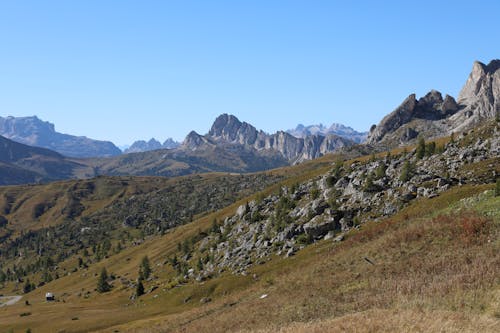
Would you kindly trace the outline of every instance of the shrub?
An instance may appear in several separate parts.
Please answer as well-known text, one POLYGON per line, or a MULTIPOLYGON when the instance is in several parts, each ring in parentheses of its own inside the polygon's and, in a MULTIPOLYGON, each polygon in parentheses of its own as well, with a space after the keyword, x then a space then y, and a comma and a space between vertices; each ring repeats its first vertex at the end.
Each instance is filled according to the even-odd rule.
POLYGON ((310 235, 305 233, 300 235, 297 238, 297 243, 305 245, 310 244, 313 242, 313 237, 310 235))
POLYGON ((481 236, 487 233, 488 223, 486 218, 476 216, 471 214, 472 215, 467 215, 462 217, 461 222, 462 234, 462 238, 465 242, 470 244, 472 243, 476 243, 481 241, 481 236))
POLYGON ((498 196, 500 196, 500 177, 496 180, 495 194, 496 198, 498 196))
POLYGON ((326 182, 327 186, 331 188, 332 186, 333 188, 336 182, 336 178, 333 176, 331 175, 326 178, 326 182))
POLYGON ((430 142, 430 143, 426 145, 425 150, 426 156, 431 156, 436 153, 436 143, 434 142, 430 142))

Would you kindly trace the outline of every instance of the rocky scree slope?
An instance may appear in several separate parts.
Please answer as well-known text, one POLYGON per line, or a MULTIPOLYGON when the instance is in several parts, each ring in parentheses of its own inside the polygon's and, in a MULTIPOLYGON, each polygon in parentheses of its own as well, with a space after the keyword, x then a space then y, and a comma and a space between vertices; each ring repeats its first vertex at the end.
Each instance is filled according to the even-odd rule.
POLYGON ((41 120, 35 116, 29 117, 0 117, 0 135, 10 139, 27 145, 41 147, 56 151, 63 155, 70 157, 82 158, 91 157, 102 157, 120 155, 121 153, 120 149, 110 142, 90 139, 86 137, 63 134, 55 131, 54 124, 47 122, 41 120))
POLYGON ((228 270, 234 273, 245 274, 249 266, 267 261, 273 255, 290 256, 307 244, 323 239, 341 241, 345 232, 352 228, 358 228, 363 222, 393 215, 413 200, 421 197, 432 198, 454 186, 494 182, 500 173, 500 125, 495 124, 462 136, 460 140, 437 147, 432 141, 426 144, 421 152, 422 147, 398 154, 349 163, 338 162, 330 172, 318 178, 289 187, 283 187, 279 193, 255 200, 239 207, 235 214, 220 222, 215 221, 209 234, 198 242, 193 253, 186 252, 174 261, 185 278, 191 278, 199 281, 228 270))
POLYGON ((468 130, 486 120, 495 118, 500 112, 500 60, 492 60, 488 65, 478 62, 474 63, 472 71, 458 97, 458 102, 452 97, 447 95, 443 98, 440 92, 433 90, 418 100, 414 93, 406 98, 400 106, 383 118, 379 124, 371 127, 366 143, 382 148, 395 147, 402 144, 414 143, 418 137, 422 136, 428 139, 439 137, 468 130))

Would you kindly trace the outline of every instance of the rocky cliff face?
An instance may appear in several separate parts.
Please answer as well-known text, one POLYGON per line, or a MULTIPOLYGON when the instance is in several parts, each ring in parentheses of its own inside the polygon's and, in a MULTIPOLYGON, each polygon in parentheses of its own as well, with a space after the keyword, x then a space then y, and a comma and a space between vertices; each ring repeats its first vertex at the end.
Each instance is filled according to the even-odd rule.
POLYGON ((31 117, 5 117, 7 118, 0 117, 0 135, 10 139, 27 145, 40 147, 50 149, 58 152, 66 156, 83 158, 84 157, 102 157, 113 156, 121 154, 120 149, 110 142, 93 140, 86 137, 80 137, 56 132, 53 124, 41 120, 35 116, 31 117))
MULTIPOLYGON (((371 129, 367 139, 367 143, 372 144, 382 141, 387 136, 394 133, 403 126, 414 121, 419 121, 426 125, 421 127, 429 126, 428 122, 438 121, 450 116, 457 112, 458 106, 454 98, 448 95, 443 99, 441 93, 434 89, 423 97, 417 100, 415 94, 412 94, 405 99, 401 105, 392 112, 383 118, 379 125, 371 129)), ((405 134, 399 137, 399 143, 404 143, 416 138, 419 132, 408 126, 405 134)))
POLYGON ((472 71, 467 80, 458 97, 458 103, 463 106, 459 114, 451 120, 458 130, 464 130, 478 123, 483 119, 488 118, 492 118, 500 113, 500 60, 492 60, 488 65, 478 62, 474 63, 472 71))
MULTIPOLYGON (((270 135, 258 130, 250 124, 239 121, 234 115, 223 114, 216 119, 211 128, 208 134, 204 136, 205 142, 209 141, 215 144, 220 143, 238 144, 253 148, 260 152, 269 151, 278 152, 291 163, 297 163, 307 160, 319 157, 327 153, 333 152, 347 146, 354 145, 353 141, 332 134, 324 136, 322 135, 310 135, 303 138, 298 138, 284 131, 280 131, 274 134, 270 135)), ((192 150, 194 141, 191 133, 186 140, 183 146, 189 145, 192 150)))
POLYGON ((457 103, 453 97, 446 95, 444 100, 440 93, 434 90, 430 92, 425 96, 417 100, 414 94, 405 99, 401 105, 383 119, 377 126, 373 126, 368 136, 367 143, 376 145, 391 146, 413 142, 420 134, 427 138, 448 135, 453 132, 461 132, 469 129, 486 119, 494 118, 500 111, 500 60, 493 60, 487 65, 475 61, 471 73, 459 95, 457 103))

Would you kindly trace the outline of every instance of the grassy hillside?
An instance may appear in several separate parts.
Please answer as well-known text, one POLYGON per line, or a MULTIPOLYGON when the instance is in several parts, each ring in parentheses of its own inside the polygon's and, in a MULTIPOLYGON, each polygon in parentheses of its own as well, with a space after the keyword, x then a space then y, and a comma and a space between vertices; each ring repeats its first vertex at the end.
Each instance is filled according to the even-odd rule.
POLYGON ((332 323, 343 323, 346 328, 363 330, 360 324, 346 322, 357 318, 390 331, 418 331, 421 327, 433 331, 497 331, 500 325, 499 288, 500 265, 499 244, 500 218, 500 197, 494 197, 490 186, 456 188, 436 198, 421 200, 395 216, 382 222, 365 224, 363 228, 351 231, 344 242, 323 241, 298 252, 296 256, 286 259, 275 258, 266 264, 255 267, 247 276, 224 275, 202 283, 192 283, 173 288, 161 282, 172 272, 160 263, 176 250, 176 242, 210 221, 206 218, 199 220, 159 239, 150 241, 105 260, 94 267, 64 277, 25 296, 22 302, 29 299, 29 307, 21 303, 14 306, 0 309, 0 329, 20 331, 30 327, 39 332, 58 331, 83 331, 105 329, 110 332, 143 330, 147 332, 197 332, 251 330, 274 331, 283 326, 292 333, 325 327, 332 323), (130 291, 124 288, 118 277, 112 292, 105 294, 95 293, 96 274, 103 266, 121 278, 135 279, 141 257, 147 254, 154 265, 154 275, 159 278, 146 286, 158 285, 157 289, 135 301, 129 301, 130 291), (43 293, 50 290, 57 293, 59 302, 47 303, 43 301, 43 293), (389 315, 389 329, 385 320, 380 318, 382 314, 389 315), (199 301, 208 296, 212 301, 204 304, 199 301), (450 207, 450 200, 456 203, 450 207))
MULTIPOLYGON (((496 196, 493 171, 498 172, 498 158, 491 149, 498 149, 498 142, 491 143, 499 129, 494 125, 492 130, 476 130, 440 148, 441 153, 430 153, 419 159, 412 147, 381 154, 338 163, 341 156, 329 156, 297 166, 273 170, 265 174, 192 176, 166 180, 160 185, 154 183, 155 178, 144 178, 145 185, 123 191, 123 187, 103 192, 101 197, 82 182, 70 193, 84 192, 82 218, 56 224, 72 226, 90 222, 123 227, 134 231, 119 251, 112 250, 97 259, 90 243, 84 243, 89 255, 85 257, 80 247, 75 254, 60 257, 57 267, 48 265, 48 272, 59 276, 26 294, 17 305, 0 308, 0 331, 67 332, 202 332, 235 331, 250 332, 361 331, 497 332, 500 328, 500 196, 496 196), (410 198, 401 196, 398 212, 386 218, 360 206, 357 217, 366 222, 353 224, 348 231, 342 231, 343 240, 325 239, 300 248, 291 256, 268 254, 238 274, 225 269, 209 278, 195 279, 202 266, 216 259, 208 257, 198 265, 204 254, 204 242, 221 223, 237 215, 245 221, 251 201, 280 202, 277 196, 305 191, 296 203, 308 205, 322 194, 336 192, 318 185, 320 179, 336 178, 359 184, 359 191, 347 195, 347 201, 334 195, 342 204, 337 209, 362 192, 364 197, 379 197, 378 192, 367 186, 369 170, 375 174, 383 158, 390 162, 385 180, 396 184, 392 193, 412 187, 410 198), (173 211, 191 212, 192 222, 175 224, 158 233, 156 221, 167 210, 161 198, 175 199, 170 193, 195 206, 173 211), (151 276, 143 280, 145 295, 135 297, 141 262, 147 255, 152 269, 151 276), (238 184, 247 184, 222 204, 224 208, 212 207, 205 197, 224 198, 224 189, 238 184), (96 289, 99 274, 104 267, 109 272, 112 290, 101 294, 96 289), (413 175, 403 182, 401 175, 406 157, 413 166, 413 175), (89 203, 115 196, 113 201, 93 210, 88 207, 89 203), (125 221, 131 209, 138 214, 130 222, 142 220, 137 226, 125 221), (44 302, 45 292, 55 292, 57 302, 44 302), (439 191, 430 195, 415 195, 437 187, 439 191), (196 191, 204 195, 189 196, 196 191), (242 208, 246 213, 234 214, 242 208), (441 165, 451 165, 448 171, 441 165), (295 192, 282 187, 296 188, 295 192)), ((22 281, 6 281, 0 291, 6 295, 21 294, 27 279, 37 282, 44 279, 44 270, 22 276, 22 281)), ((12 268, 26 258, 26 254, 16 249, 2 266, 12 268)), ((8 209, 30 202, 21 195, 30 190, 13 187, 5 191, 20 200, 8 209)), ((214 246, 234 246, 231 234, 222 231, 214 246)), ((112 239, 115 250, 120 232, 98 229, 112 239)), ((123 178, 101 178, 93 181, 122 182, 123 178)), ((268 216, 278 215, 278 206, 269 206, 268 216)), ((265 222, 251 216, 247 222, 254 226, 265 222)), ((67 239, 61 239, 61 249, 71 245, 67 239)), ((39 228, 44 235, 59 230, 39 228)), ((448 142, 449 138, 436 143, 438 147, 448 142)), ((238 223, 234 227, 244 229, 247 225, 238 223)))

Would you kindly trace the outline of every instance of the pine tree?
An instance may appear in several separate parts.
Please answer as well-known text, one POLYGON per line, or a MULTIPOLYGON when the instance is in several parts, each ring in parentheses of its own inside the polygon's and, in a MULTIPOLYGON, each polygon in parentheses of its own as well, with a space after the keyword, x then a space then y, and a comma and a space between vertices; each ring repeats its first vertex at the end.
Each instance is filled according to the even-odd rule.
POLYGON ((145 290, 144 291, 144 286, 142 282, 142 279, 139 278, 138 281, 136 288, 136 296, 138 297, 144 294, 145 290))
POLYGON ((111 290, 111 286, 107 283, 108 276, 107 272, 105 268, 103 268, 99 276, 97 284, 97 290, 100 294, 101 293, 107 292, 111 290))
POLYGON ((418 159, 422 159, 425 155, 425 148, 426 148, 425 144, 425 140, 421 137, 418 142, 418 144, 416 150, 416 156, 418 159))
POLYGON ((32 292, 32 284, 31 284, 29 279, 27 279, 24 285, 23 290, 23 291, 25 294, 30 292, 31 290, 32 292))
POLYGON ((412 175, 412 167, 409 161, 407 160, 406 160, 403 166, 401 171, 400 178, 399 178, 402 182, 406 182, 410 180, 412 175))
POLYGON ((144 279, 150 278, 149 277, 151 273, 151 269, 149 260, 147 256, 146 256, 142 258, 141 264, 139 270, 139 275, 144 279))

